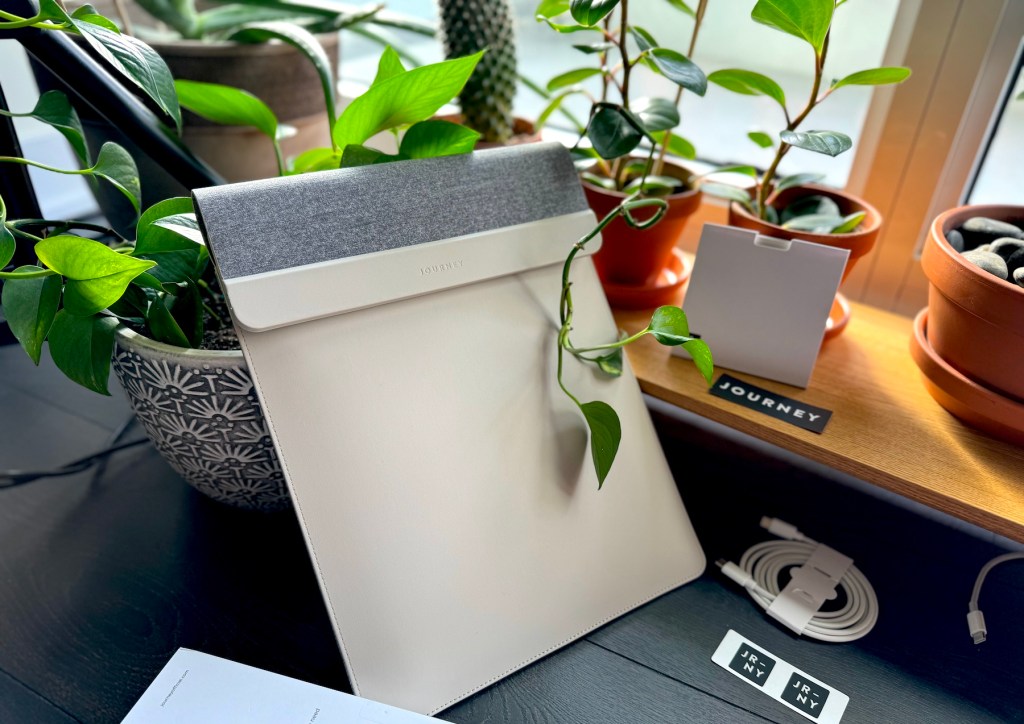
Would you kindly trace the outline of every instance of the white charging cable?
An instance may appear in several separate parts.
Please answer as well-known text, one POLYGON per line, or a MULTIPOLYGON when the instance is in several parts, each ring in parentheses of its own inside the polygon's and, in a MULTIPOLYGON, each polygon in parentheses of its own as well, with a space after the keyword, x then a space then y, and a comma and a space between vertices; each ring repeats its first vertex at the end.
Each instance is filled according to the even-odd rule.
POLYGON ((995 566, 1011 560, 1024 559, 1024 552, 1016 552, 1001 555, 991 560, 981 569, 975 583, 969 604, 967 618, 971 635, 976 645, 985 641, 987 637, 987 631, 984 616, 978 605, 981 589, 987 575, 995 566))
MULTIPOLYGON (((762 517, 761 526, 784 540, 762 542, 751 547, 743 554, 738 565, 720 560, 717 564, 725 575, 743 587, 762 608, 768 610, 784 590, 779 581, 784 571, 806 565, 821 548, 825 548, 801 533, 796 527, 775 518, 762 517)), ((838 643, 856 640, 870 632, 878 618, 878 599, 867 578, 846 558, 847 563, 834 585, 843 592, 846 601, 839 609, 832 611, 815 610, 801 629, 794 629, 799 633, 821 641, 838 643)))

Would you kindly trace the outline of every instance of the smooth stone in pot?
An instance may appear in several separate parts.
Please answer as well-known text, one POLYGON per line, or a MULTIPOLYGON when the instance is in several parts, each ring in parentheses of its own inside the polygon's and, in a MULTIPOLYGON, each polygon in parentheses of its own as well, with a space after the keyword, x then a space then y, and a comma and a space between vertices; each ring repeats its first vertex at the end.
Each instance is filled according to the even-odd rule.
POLYGON ((946 233, 946 237, 947 241, 954 250, 959 253, 963 252, 965 248, 965 243, 964 238, 960 231, 953 229, 946 233))
POLYGON ((1007 260, 1008 273, 1011 275, 1017 270, 1024 267, 1024 248, 1021 248, 1009 256, 1007 260))
POLYGON ((1024 239, 1024 231, 1013 224, 984 217, 974 217, 964 222, 960 229, 968 249, 975 248, 983 244, 990 243, 1000 238, 1007 237, 1017 239, 1024 239))
POLYGON ((1003 237, 991 243, 989 251, 1000 255, 1003 259, 1008 261, 1011 256, 1020 249, 1024 249, 1024 240, 1011 238, 1007 237, 1003 237))
POLYGON ((1024 267, 1020 267, 1015 270, 1013 274, 1013 281, 1019 285, 1019 286, 1024 287, 1024 267))
POLYGON ((963 253, 963 258, 978 267, 1001 279, 1008 279, 1007 265, 1003 258, 996 254, 989 251, 984 251, 974 250, 963 253))

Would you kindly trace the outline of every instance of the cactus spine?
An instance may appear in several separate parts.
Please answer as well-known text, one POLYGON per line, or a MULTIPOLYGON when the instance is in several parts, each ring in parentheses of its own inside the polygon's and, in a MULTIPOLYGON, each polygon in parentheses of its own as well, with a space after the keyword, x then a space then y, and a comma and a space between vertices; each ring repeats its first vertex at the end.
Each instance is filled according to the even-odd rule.
POLYGON ((517 81, 513 19, 508 0, 438 0, 441 23, 441 33, 447 58, 464 57, 484 48, 488 49, 460 95, 460 105, 465 124, 482 134, 484 141, 504 143, 512 136, 512 107, 517 81))

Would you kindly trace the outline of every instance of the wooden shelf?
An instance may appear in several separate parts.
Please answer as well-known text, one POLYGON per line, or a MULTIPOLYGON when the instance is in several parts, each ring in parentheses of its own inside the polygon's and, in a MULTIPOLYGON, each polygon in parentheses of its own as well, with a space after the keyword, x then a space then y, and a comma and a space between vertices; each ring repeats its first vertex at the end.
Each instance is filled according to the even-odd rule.
MULTIPOLYGON (((912 320, 870 307, 853 304, 853 318, 844 333, 823 345, 809 388, 805 390, 740 373, 729 373, 776 392, 835 412, 825 431, 821 436, 713 396, 689 361, 671 356, 669 350, 648 337, 627 348, 629 360, 643 390, 658 398, 1017 541, 1024 542, 1024 449, 994 440, 963 425, 935 402, 924 388, 917 368, 909 354, 912 320)), ((648 325, 650 312, 615 312, 619 326, 632 333, 648 325)))

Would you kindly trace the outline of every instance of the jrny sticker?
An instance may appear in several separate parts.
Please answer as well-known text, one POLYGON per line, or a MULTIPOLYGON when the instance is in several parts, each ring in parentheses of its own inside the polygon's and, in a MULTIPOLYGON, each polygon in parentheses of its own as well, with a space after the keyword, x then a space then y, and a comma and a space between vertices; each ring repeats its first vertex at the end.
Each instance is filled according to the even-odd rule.
POLYGON ((830 410, 813 406, 803 402, 777 394, 747 382, 734 378, 727 374, 722 374, 711 387, 711 393, 716 396, 816 433, 822 433, 832 414, 830 410))

